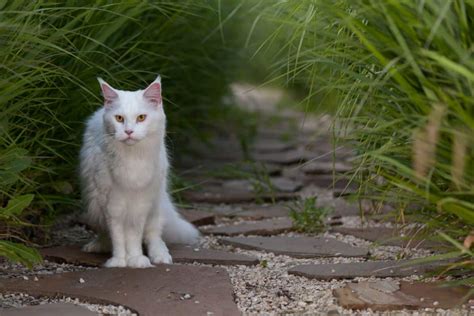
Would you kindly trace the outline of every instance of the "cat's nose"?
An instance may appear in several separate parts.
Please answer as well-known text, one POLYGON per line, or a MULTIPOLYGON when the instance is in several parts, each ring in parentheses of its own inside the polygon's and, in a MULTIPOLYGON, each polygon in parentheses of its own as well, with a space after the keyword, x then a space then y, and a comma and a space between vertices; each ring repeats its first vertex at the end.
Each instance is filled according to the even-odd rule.
POLYGON ((133 130, 125 130, 125 132, 127 135, 131 135, 133 132, 133 130))

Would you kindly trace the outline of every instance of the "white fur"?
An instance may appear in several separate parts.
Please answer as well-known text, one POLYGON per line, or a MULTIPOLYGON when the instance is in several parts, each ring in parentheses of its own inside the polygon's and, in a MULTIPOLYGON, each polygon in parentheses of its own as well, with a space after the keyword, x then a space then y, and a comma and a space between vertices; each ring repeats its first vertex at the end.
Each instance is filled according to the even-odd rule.
POLYGON ((166 120, 161 97, 161 81, 159 77, 147 89, 131 92, 114 89, 99 78, 105 101, 104 107, 95 112, 88 121, 80 156, 80 173, 86 210, 86 217, 90 225, 101 232, 98 238, 85 245, 83 250, 89 252, 107 252, 112 245, 112 257, 105 263, 105 267, 132 267, 143 268, 152 266, 152 263, 171 263, 172 259, 164 241, 172 243, 195 243, 200 235, 197 230, 177 213, 167 189, 167 178, 169 165, 165 143, 165 130, 166 120), (144 256, 142 248, 142 241, 147 245, 148 257, 144 256), (137 117, 144 113, 147 118, 142 122, 138 122, 137 117), (117 122, 116 115, 124 117, 123 122, 117 122), (134 132, 130 136, 125 133, 126 130, 134 132))

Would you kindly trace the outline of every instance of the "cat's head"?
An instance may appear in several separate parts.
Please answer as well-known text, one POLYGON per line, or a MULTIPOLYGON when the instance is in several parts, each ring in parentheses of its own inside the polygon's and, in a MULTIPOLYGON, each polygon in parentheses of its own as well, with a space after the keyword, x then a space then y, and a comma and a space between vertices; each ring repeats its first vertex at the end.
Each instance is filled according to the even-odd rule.
POLYGON ((98 78, 104 99, 104 121, 107 133, 115 138, 115 139, 128 145, 133 145, 148 137, 154 137, 164 133, 165 123, 165 115, 163 110, 163 106, 161 92, 161 79, 159 75, 146 89, 134 91, 125 91, 112 88, 110 85, 100 78, 98 78))

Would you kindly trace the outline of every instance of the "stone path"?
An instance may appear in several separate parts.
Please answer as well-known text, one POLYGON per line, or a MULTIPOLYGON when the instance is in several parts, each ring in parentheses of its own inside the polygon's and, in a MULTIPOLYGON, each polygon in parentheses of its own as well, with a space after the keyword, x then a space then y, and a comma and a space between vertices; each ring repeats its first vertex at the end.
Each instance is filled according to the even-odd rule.
POLYGON ((393 222, 395 209, 387 205, 374 205, 366 201, 359 203, 346 196, 358 189, 345 173, 351 169, 352 149, 332 144, 329 127, 332 121, 326 116, 305 116, 294 110, 277 110, 275 105, 281 100, 280 92, 266 89, 244 93, 251 87, 232 85, 239 107, 251 110, 258 122, 257 135, 244 146, 238 130, 229 130, 225 125, 210 142, 211 146, 198 143, 189 144, 193 154, 174 159, 178 176, 191 187, 179 194, 182 215, 197 226, 203 234, 200 244, 191 246, 169 245, 174 264, 147 269, 105 269, 101 267, 108 254, 88 254, 80 251, 80 246, 94 234, 74 221, 54 233, 53 246, 40 250, 47 261, 39 268, 27 271, 20 267, 3 263, 0 267, 4 277, 0 281, 0 306, 2 315, 22 315, 29 311, 40 314, 40 309, 45 309, 54 315, 54 309, 71 308, 70 303, 88 308, 76 309, 79 316, 106 310, 102 306, 112 306, 109 314, 170 315, 306 314, 343 315, 359 309, 364 316, 377 312, 404 314, 418 313, 454 315, 474 313, 472 297, 461 301, 468 291, 467 287, 439 288, 439 281, 432 278, 423 279, 423 274, 439 268, 439 263, 425 264, 410 260, 428 256, 440 251, 439 244, 422 239, 416 234, 417 226, 397 227, 393 222), (291 216, 301 216, 328 207, 332 210, 322 219, 326 227, 318 234, 305 234, 297 231, 291 216), (304 209, 294 202, 317 196, 315 203, 304 209), (40 307, 14 308, 41 302, 52 303, 40 307))

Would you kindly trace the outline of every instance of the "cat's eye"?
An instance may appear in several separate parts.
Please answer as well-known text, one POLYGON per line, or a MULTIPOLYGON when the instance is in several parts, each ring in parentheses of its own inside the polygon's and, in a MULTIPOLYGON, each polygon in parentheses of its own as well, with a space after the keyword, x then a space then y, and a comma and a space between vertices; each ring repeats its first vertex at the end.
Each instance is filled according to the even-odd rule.
POLYGON ((122 123, 124 122, 124 117, 120 115, 115 115, 115 118, 117 122, 122 123))
POLYGON ((142 115, 138 115, 137 118, 137 122, 142 122, 146 119, 146 115, 144 114, 140 114, 142 115))

